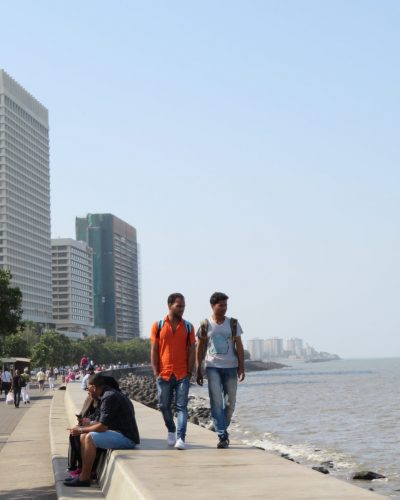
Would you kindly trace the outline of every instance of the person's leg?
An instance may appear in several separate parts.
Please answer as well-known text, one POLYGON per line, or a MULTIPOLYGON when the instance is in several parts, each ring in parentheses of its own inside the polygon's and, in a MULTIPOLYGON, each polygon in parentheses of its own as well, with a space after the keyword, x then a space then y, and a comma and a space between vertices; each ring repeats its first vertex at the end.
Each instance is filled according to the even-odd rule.
POLYGON ((232 416, 234 412, 236 402, 237 382, 237 368, 228 368, 223 370, 222 383, 224 399, 224 410, 226 426, 226 430, 229 426, 231 421, 232 416))
POLYGON ((171 408, 173 392, 172 389, 172 382, 163 380, 160 376, 157 379, 157 389, 159 404, 159 408, 163 416, 164 421, 168 431, 172 433, 176 432, 176 427, 175 425, 171 408))
POLYGON ((208 390, 209 394, 210 402, 211 413, 214 424, 215 430, 217 433, 219 438, 223 438, 226 433, 226 425, 224 409, 223 405, 222 384, 220 370, 221 369, 209 367, 206 370, 208 385, 208 390))
POLYGON ((7 382, 5 382, 6 383, 3 383, 4 391, 6 398, 8 393, 9 393, 11 384, 7 382))
POLYGON ((188 403, 189 383, 189 379, 190 378, 186 377, 176 382, 176 399, 177 421, 177 439, 181 438, 184 442, 185 440, 187 425, 187 407, 188 403))
POLYGON ((26 386, 21 388, 21 393, 22 399, 24 404, 26 404, 26 386))
POLYGON ((90 480, 91 472, 94 461, 96 457, 96 452, 97 450, 90 433, 81 435, 81 442, 82 464, 82 470, 79 476, 79 481, 86 481, 90 480))
POLYGON ((15 389, 14 392, 14 401, 15 407, 17 407, 18 408, 20 404, 21 389, 15 389))

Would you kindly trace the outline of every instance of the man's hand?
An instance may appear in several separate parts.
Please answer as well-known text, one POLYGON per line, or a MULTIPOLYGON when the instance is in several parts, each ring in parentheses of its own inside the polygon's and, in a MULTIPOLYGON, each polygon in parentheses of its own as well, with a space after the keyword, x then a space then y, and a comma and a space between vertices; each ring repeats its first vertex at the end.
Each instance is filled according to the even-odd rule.
POLYGON ((198 369, 197 371, 197 375, 196 380, 198 385, 203 386, 203 374, 201 369, 198 369))
POLYGON ((239 367, 238 370, 238 378, 239 382, 241 382, 245 379, 245 375, 244 368, 239 367))

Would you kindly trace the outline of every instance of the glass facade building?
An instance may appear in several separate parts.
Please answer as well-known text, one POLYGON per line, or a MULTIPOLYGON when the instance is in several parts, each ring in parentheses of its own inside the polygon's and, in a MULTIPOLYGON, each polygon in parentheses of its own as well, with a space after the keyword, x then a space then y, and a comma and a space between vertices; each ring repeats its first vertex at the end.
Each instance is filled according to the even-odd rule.
POLYGON ((95 327, 104 328, 107 335, 118 341, 127 340, 140 336, 139 299, 138 266, 138 250, 136 229, 120 219, 111 214, 89 214, 83 218, 76 218, 76 239, 84 242, 91 247, 93 254, 93 287, 94 319, 95 327))
POLYGON ((23 319, 43 323, 50 323, 52 319, 51 260, 50 191, 49 166, 49 129, 47 109, 41 104, 3 70, 0 70, 0 267, 8 269, 13 273, 13 284, 21 289, 23 296, 23 319))

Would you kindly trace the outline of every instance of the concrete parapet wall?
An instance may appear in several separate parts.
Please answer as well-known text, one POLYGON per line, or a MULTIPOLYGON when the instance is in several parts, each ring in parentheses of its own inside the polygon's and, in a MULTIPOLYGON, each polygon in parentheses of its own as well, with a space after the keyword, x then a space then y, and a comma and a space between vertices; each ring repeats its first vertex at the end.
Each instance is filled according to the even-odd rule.
MULTIPOLYGON (((188 498, 192 500, 203 499, 231 499, 322 500, 359 500, 384 498, 379 495, 304 467, 267 452, 235 442, 226 450, 216 449, 216 434, 194 424, 188 424, 187 450, 179 451, 166 445, 166 430, 159 412, 134 402, 137 420, 141 436, 141 446, 134 450, 117 450, 109 453, 100 480, 100 488, 63 488, 57 483, 58 498, 105 498, 109 500, 158 500, 188 498)), ((60 418, 70 419, 70 426, 76 422, 75 413, 79 413, 86 394, 80 387, 80 383, 69 383, 65 397, 65 411, 53 409, 51 419, 51 431, 58 435, 53 440, 53 463, 59 464, 62 453, 66 453, 67 431, 63 438, 57 429, 60 425, 60 418)), ((54 402, 59 405, 58 394, 54 402)), ((58 480, 59 468, 55 472, 58 480)), ((60 426, 65 428, 65 422, 60 426)))

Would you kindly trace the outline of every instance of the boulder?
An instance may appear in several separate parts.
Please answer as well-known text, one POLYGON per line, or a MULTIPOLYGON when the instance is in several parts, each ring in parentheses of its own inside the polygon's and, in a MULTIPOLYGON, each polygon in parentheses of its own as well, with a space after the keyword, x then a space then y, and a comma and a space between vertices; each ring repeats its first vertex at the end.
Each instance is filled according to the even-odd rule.
POLYGON ((325 474, 329 474, 329 470, 324 467, 318 466, 314 466, 316 467, 312 467, 312 469, 321 473, 325 474))
POLYGON ((370 471, 362 471, 355 473, 352 479, 355 480, 369 480, 380 479, 384 479, 387 477, 386 476, 370 471))

